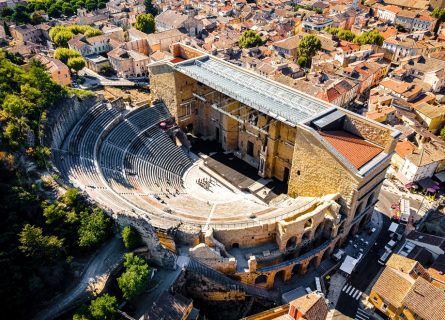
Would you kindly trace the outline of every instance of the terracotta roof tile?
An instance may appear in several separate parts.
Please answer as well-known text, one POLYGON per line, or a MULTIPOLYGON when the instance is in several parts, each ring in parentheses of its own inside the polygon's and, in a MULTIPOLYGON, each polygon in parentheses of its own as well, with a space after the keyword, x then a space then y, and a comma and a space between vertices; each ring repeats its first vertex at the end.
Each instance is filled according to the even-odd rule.
POLYGON ((327 141, 355 167, 358 169, 367 163, 383 151, 382 148, 372 144, 359 137, 344 131, 327 131, 318 133, 327 141))

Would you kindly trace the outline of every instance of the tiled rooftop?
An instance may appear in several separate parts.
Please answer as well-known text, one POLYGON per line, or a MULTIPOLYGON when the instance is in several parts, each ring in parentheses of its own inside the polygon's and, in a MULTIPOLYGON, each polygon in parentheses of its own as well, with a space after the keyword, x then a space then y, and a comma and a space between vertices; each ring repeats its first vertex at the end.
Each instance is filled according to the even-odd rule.
POLYGON ((370 143, 359 137, 351 134, 345 131, 320 131, 319 134, 327 141, 356 168, 359 169, 383 151, 383 148, 370 143))

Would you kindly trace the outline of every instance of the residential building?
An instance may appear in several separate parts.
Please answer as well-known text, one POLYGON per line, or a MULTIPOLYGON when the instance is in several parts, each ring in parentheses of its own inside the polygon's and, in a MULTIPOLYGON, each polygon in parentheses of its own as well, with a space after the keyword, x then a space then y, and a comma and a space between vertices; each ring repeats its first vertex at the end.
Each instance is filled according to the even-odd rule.
POLYGON ((318 293, 309 293, 291 301, 287 304, 277 307, 241 319, 243 320, 325 320, 328 312, 328 308, 324 296, 318 293))
POLYGON ((302 28, 304 31, 311 32, 316 31, 320 32, 321 31, 325 28, 332 25, 334 21, 330 18, 319 15, 312 15, 310 16, 306 16, 303 20, 302 24, 302 28))
POLYGON ((397 14, 402 10, 401 8, 393 5, 390 5, 386 6, 382 6, 378 7, 377 15, 379 19, 390 22, 391 23, 395 23, 397 14))
POLYGON ((384 270, 371 290, 369 300, 376 308, 387 316, 391 320, 417 319, 432 320, 441 320, 445 319, 445 292, 433 285, 430 278, 423 267, 416 261, 400 256, 393 254, 387 264, 384 270))
POLYGON ((128 50, 124 48, 119 47, 107 53, 111 65, 116 72, 118 77, 128 78, 137 77, 144 77, 148 76, 148 67, 147 67, 150 62, 150 58, 147 56, 138 52, 132 50, 128 50))
POLYGON ((14 39, 20 43, 25 43, 29 42, 36 43, 42 42, 44 39, 43 35, 42 30, 38 28, 35 26, 29 24, 26 24, 22 25, 17 25, 19 26, 14 25, 9 28, 11 34, 14 39))
POLYGON ((204 28, 203 22, 194 18, 177 12, 173 10, 166 10, 155 17, 155 21, 156 29, 159 32, 175 29, 184 28, 190 36, 199 36, 204 28))
POLYGON ((83 57, 94 54, 99 54, 106 53, 113 49, 112 43, 113 43, 109 35, 101 35, 88 38, 80 34, 68 41, 68 46, 69 48, 80 52, 83 57))
POLYGON ((71 85, 71 76, 69 68, 63 63, 60 60, 49 57, 42 54, 38 54, 33 57, 38 60, 45 66, 47 70, 50 74, 52 79, 57 83, 61 85, 71 85))

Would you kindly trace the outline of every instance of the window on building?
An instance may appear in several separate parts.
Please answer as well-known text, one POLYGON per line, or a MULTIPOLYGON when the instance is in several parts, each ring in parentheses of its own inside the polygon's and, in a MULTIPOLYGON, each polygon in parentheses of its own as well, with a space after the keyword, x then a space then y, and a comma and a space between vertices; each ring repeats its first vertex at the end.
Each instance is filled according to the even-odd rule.
POLYGON ((382 309, 385 310, 387 310, 388 306, 387 304, 383 303, 382 305, 382 309))

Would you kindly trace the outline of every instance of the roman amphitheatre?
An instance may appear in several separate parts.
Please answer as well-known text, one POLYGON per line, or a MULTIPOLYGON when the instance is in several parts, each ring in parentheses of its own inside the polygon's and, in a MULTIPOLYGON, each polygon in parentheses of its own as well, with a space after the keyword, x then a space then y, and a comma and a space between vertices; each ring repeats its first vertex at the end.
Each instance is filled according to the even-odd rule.
POLYGON ((319 265, 337 247, 369 220, 395 143, 396 133, 390 129, 347 111, 323 102, 183 45, 175 44, 171 49, 174 59, 150 65, 150 78, 153 101, 150 105, 135 107, 118 99, 111 102, 98 99, 93 105, 65 122, 63 129, 54 128, 53 161, 62 178, 67 182, 83 190, 91 199, 107 209, 120 224, 131 224, 140 230, 148 245, 151 258, 159 264, 167 265, 179 255, 187 255, 206 267, 224 273, 235 281, 256 287, 271 288, 276 280, 286 281, 319 265))

